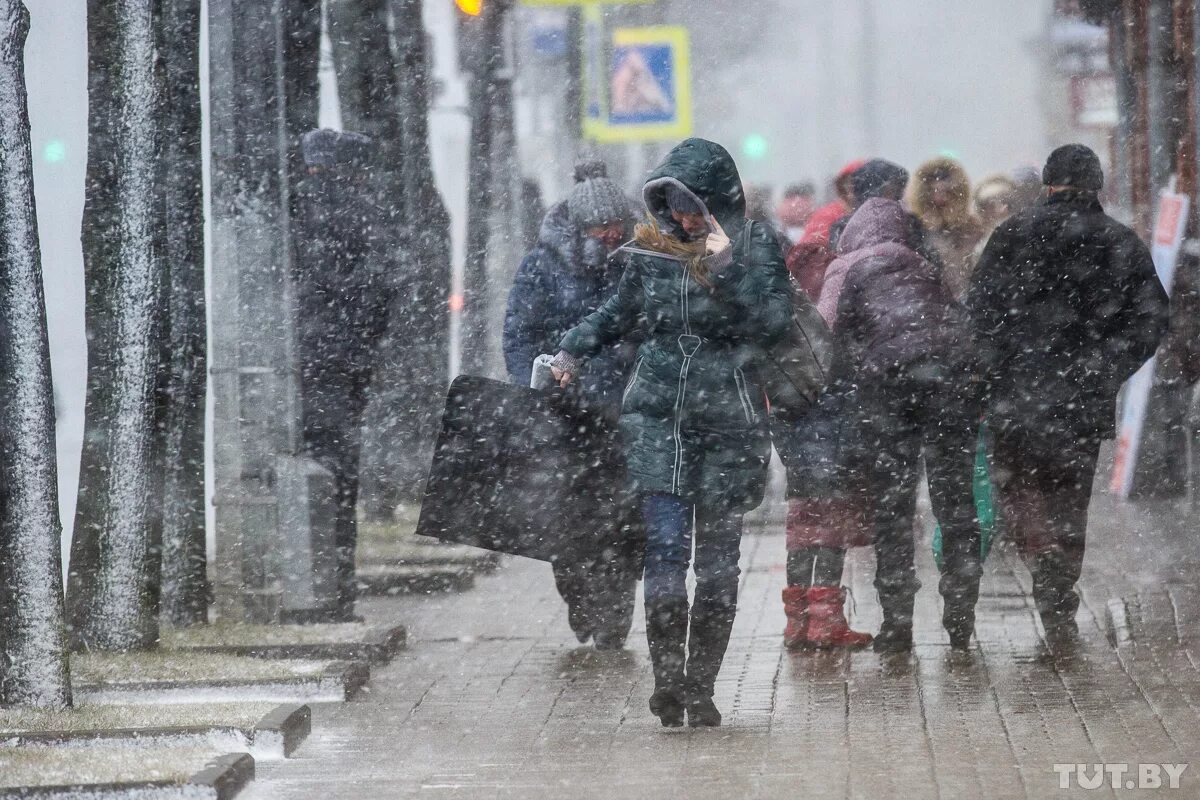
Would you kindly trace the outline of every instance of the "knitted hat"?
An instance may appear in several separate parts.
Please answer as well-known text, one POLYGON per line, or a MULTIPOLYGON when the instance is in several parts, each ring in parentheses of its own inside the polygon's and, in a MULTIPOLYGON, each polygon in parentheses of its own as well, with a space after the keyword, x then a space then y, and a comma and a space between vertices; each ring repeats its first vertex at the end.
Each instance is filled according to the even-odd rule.
POLYGON ((1042 175, 1042 183, 1047 186, 1064 186, 1087 191, 1098 192, 1103 188, 1104 175, 1100 160, 1093 150, 1081 144, 1069 144, 1060 147, 1053 151, 1046 162, 1042 175))
POLYGON ((852 173, 851 182, 856 203, 860 205, 873 198, 887 196, 889 200, 902 198, 909 179, 909 174, 906 169, 892 162, 879 158, 868 161, 852 173))
POLYGON ((693 194, 687 191, 683 187, 670 183, 665 186, 665 199, 669 210, 683 214, 701 214, 706 211, 701 204, 693 194))
POLYGON ((331 129, 319 129, 306 132, 301 141, 301 150, 303 159, 306 166, 311 167, 332 168, 337 162, 337 145, 338 133, 331 129))
POLYGON ((365 169, 369 166, 373 147, 373 140, 369 136, 354 132, 344 132, 339 135, 337 146, 337 160, 338 164, 351 167, 355 169, 365 169))
POLYGON ((301 140, 301 153, 306 166, 332 169, 340 164, 357 169, 366 168, 369 163, 372 146, 371 138, 363 134, 352 132, 338 132, 331 129, 320 129, 307 132, 301 140))
POLYGON ((603 163, 598 161, 588 161, 577 164, 575 172, 576 182, 567 199, 568 210, 572 223, 581 229, 585 229, 617 222, 626 222, 631 216, 630 202, 618 185, 607 177, 607 171, 603 163))

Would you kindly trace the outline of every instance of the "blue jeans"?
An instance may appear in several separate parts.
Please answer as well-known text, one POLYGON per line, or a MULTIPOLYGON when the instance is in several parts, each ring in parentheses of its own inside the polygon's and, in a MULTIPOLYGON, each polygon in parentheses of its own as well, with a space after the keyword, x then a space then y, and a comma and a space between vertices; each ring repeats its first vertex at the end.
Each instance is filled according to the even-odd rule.
POLYGON ((686 598, 686 577, 691 560, 693 532, 695 528, 695 570, 697 582, 696 598, 698 603, 711 602, 735 605, 740 572, 739 563, 742 515, 714 511, 683 502, 676 496, 664 494, 650 494, 643 499, 642 507, 646 530, 645 597, 648 602, 671 597, 686 598))

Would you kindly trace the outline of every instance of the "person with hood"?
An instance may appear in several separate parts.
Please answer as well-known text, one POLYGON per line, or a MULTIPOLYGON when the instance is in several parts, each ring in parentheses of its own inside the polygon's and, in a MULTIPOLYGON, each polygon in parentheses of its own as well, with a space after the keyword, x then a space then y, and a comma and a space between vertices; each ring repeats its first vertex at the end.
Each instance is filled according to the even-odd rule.
MULTIPOLYGON (((552 207, 543 221, 536 245, 520 264, 510 293, 503 334, 503 347, 507 369, 513 384, 530 386, 533 361, 538 355, 557 353, 560 337, 614 296, 625 262, 615 251, 627 238, 633 215, 629 198, 608 176, 604 162, 586 160, 575 167, 575 183, 567 199, 552 207)), ((621 524, 611 537, 601 537, 591 552, 564 552, 552 565, 557 589, 568 607, 568 623, 581 644, 591 639, 598 651, 623 648, 631 625, 637 580, 635 567, 623 539, 628 535, 621 524)), ((581 379, 578 395, 582 403, 614 419, 619 415, 621 393, 633 360, 627 339, 611 343, 591 359, 587 373, 581 379)))
POLYGON ((986 247, 966 298, 986 393, 987 422, 994 441, 994 471, 1003 519, 1032 573, 1034 599, 1049 641, 1068 642, 1077 632, 1078 582, 1084 557, 1087 516, 1101 440, 1114 436, 1115 398, 1122 384, 1153 355, 1168 326, 1168 300, 1157 276, 1149 250, 1133 231, 1106 215, 1098 199, 1105 178, 1098 156, 1084 145, 1072 144, 1053 150, 1042 170, 1047 198, 998 225, 986 247))
POLYGON ((389 274, 398 256, 388 238, 386 217, 372 199, 368 168, 373 144, 367 135, 322 129, 309 132, 302 138, 301 150, 306 172, 298 185, 295 278, 298 312, 297 349, 300 371, 302 440, 304 451, 333 474, 336 496, 334 543, 336 552, 337 602, 310 621, 355 621, 355 574, 356 524, 362 420, 373 370, 373 345, 386 329, 391 292, 389 274))
POLYGON ((631 487, 641 496, 647 543, 644 579, 647 634, 655 681, 649 709, 666 727, 691 726, 718 726, 722 718, 712 699, 736 611, 743 514, 762 503, 770 454, 764 391, 760 376, 768 348, 781 339, 793 323, 791 288, 774 233, 766 224, 746 220, 743 186, 731 155, 719 144, 690 138, 674 148, 645 184, 643 194, 650 218, 636 230, 629 261, 615 297, 565 335, 553 369, 564 384, 587 371, 582 362, 641 325, 645 337, 625 393, 621 420, 631 487), (695 540, 696 602, 689 608, 686 580, 695 540))
POLYGON ((981 573, 980 535, 973 495, 973 474, 979 411, 969 355, 969 331, 966 315, 942 281, 938 269, 913 249, 908 214, 898 201, 878 197, 864 203, 852 217, 842 236, 839 259, 831 266, 819 308, 834 319, 832 328, 856 394, 862 468, 867 481, 877 560, 876 587, 885 619, 873 645, 878 652, 903 652, 912 648, 912 615, 917 588, 913 518, 922 454, 925 458, 931 503, 944 535, 942 574, 939 589, 944 601, 943 622, 955 650, 969 647, 981 573))
MULTIPOLYGON (((856 393, 841 361, 835 359, 835 373, 813 409, 798 424, 775 420, 772 430, 775 446, 787 473, 788 512, 787 521, 787 585, 782 596, 787 622, 784 633, 784 646, 790 649, 827 648, 859 648, 871 644, 872 636, 851 629, 844 613, 845 593, 841 586, 846 552, 849 548, 871 544, 865 518, 865 485, 855 470, 856 393)), ((909 175, 904 168, 884 159, 870 159, 851 175, 855 207, 877 196, 898 200, 904 195, 909 175)), ((818 306, 827 325, 833 325, 840 280, 834 286, 825 281, 818 306)), ((834 226, 840 239, 843 220, 834 226)), ((841 266, 829 266, 834 275, 841 272, 841 266)))
POLYGON ((909 206, 924 227, 930 247, 938 253, 943 271, 943 278, 954 297, 959 300, 964 296, 975 261, 976 248, 984 236, 983 226, 971 211, 971 186, 966 172, 959 162, 951 158, 942 157, 926 162, 917 170, 909 206))
POLYGON ((836 195, 834 200, 813 212, 806 225, 804 235, 786 254, 786 264, 790 273, 800 288, 814 301, 819 297, 825 271, 836 255, 830 245, 830 232, 834 224, 850 214, 854 200, 852 181, 854 172, 867 162, 857 159, 845 165, 837 174, 834 184, 836 195))

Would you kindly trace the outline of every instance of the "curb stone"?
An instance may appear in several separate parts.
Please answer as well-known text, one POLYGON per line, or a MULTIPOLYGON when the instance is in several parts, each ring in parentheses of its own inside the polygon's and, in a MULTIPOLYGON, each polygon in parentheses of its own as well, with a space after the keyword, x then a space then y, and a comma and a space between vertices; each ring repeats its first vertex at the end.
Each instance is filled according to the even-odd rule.
POLYGON ((151 746, 168 743, 178 743, 190 738, 207 738, 224 733, 242 740, 242 746, 252 750, 257 758, 286 758, 311 734, 311 709, 306 705, 284 705, 278 706, 248 728, 217 725, 205 726, 119 728, 100 728, 88 730, 73 730, 18 731, 4 734, 0 746, 31 746, 48 747, 103 743, 114 744, 131 744, 151 746))
POLYGON ((220 755, 182 784, 160 781, 27 787, 17 787, 0 790, 0 798, 15 800, 128 800, 144 800, 149 796, 159 800, 231 800, 255 778, 255 762, 249 754, 220 755))
POLYGON ((321 674, 283 678, 269 678, 245 680, 227 679, 199 682, 169 680, 122 683, 78 684, 73 687, 77 702, 92 703, 148 703, 178 701, 194 702, 263 699, 282 702, 294 701, 311 702, 341 702, 350 699, 358 693, 370 678, 370 667, 362 661, 335 661, 325 665, 321 674))

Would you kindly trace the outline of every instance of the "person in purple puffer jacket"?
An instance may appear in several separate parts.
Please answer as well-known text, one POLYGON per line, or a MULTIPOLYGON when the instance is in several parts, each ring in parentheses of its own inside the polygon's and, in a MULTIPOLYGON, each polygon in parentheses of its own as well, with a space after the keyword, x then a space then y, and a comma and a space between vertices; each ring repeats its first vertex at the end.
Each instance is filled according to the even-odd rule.
POLYGON ((921 456, 925 457, 932 507, 944 531, 944 566, 939 588, 944 600, 943 623, 956 650, 969 648, 981 572, 979 527, 975 512, 972 481, 980 408, 970 354, 968 317, 944 284, 939 269, 914 250, 911 215, 895 200, 876 198, 862 205, 847 224, 839 246, 840 257, 828 270, 818 309, 833 320, 833 331, 841 346, 846 370, 855 388, 860 467, 868 483, 877 559, 876 586, 885 621, 873 644, 879 653, 911 650, 914 599, 919 586, 914 563, 913 517, 921 456))

